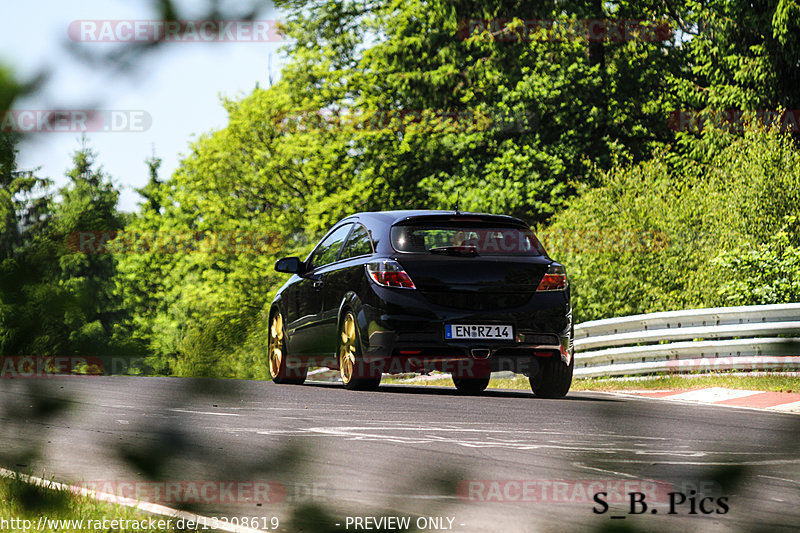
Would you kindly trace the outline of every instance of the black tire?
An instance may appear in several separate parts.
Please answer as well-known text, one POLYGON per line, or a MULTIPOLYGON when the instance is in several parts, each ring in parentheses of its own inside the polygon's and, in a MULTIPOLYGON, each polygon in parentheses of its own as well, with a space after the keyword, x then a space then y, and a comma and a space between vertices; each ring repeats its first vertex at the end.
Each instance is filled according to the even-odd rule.
POLYGON ((380 386, 381 374, 379 370, 371 367, 365 363, 362 354, 359 329, 354 314, 348 310, 345 314, 339 327, 339 334, 337 354, 341 378, 345 388, 351 390, 374 391, 380 386))
POLYGON ((529 377, 531 388, 536 396, 544 398, 560 398, 566 396, 570 388, 572 380, 574 367, 574 357, 572 357, 569 366, 564 363, 558 354, 546 359, 538 359, 539 367, 539 371, 529 377))
POLYGON ((268 357, 269 363, 268 365, 271 378, 276 384, 303 384, 306 379, 308 370, 307 367, 287 367, 288 353, 286 346, 285 326, 281 313, 277 310, 272 316, 270 320, 269 333, 268 357))
POLYGON ((491 377, 490 374, 484 377, 474 378, 459 378, 455 376, 452 377, 455 386, 459 393, 469 395, 479 394, 487 388, 491 377))

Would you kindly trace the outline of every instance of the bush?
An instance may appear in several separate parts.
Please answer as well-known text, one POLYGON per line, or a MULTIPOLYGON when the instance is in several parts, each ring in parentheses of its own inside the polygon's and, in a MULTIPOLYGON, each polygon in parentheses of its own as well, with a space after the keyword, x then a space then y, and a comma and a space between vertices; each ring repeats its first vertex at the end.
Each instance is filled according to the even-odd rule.
MULTIPOLYGON (((584 189, 548 227, 539 228, 540 235, 551 256, 566 264, 572 285, 576 321, 582 321, 649 312, 730 305, 779 303, 800 300, 800 233, 795 212, 800 202, 800 153, 789 138, 764 129, 751 129, 742 137, 732 136, 702 163, 683 157, 675 150, 667 150, 642 163, 612 170, 601 175, 599 188, 584 189)), ((713 131, 697 142, 719 146, 720 131, 713 131)))

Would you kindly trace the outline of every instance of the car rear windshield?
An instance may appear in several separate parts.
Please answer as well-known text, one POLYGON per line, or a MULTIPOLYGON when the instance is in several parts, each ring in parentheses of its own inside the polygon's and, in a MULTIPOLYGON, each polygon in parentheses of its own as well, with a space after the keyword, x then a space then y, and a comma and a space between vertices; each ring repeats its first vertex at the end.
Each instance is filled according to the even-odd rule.
POLYGON ((393 248, 401 252, 424 253, 441 253, 457 255, 490 255, 537 256, 544 255, 544 249, 532 231, 526 228, 511 226, 500 226, 496 224, 455 222, 398 225, 391 228, 391 237, 393 248))

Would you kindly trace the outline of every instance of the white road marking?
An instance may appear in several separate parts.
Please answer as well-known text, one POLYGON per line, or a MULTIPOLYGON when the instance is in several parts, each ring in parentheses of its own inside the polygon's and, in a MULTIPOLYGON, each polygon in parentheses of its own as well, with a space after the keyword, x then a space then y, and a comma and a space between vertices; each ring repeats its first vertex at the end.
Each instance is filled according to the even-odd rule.
POLYGON ((232 416, 236 417, 241 416, 240 414, 230 413, 211 412, 205 411, 185 410, 187 409, 170 408, 169 411, 185 413, 200 414, 206 415, 223 416, 232 416))
MULTIPOLYGON (((503 429, 490 429, 449 427, 391 426, 384 421, 382 426, 315 427, 284 430, 259 430, 257 434, 271 436, 341 438, 352 441, 366 441, 410 445, 440 443, 475 449, 501 449, 521 451, 540 450, 555 450, 579 453, 597 453, 605 455, 619 455, 655 457, 707 458, 710 462, 715 457, 726 457, 742 455, 749 457, 758 456, 771 456, 771 452, 728 452, 693 450, 688 445, 671 445, 667 448, 648 450, 637 448, 636 440, 660 440, 667 446, 670 439, 661 437, 634 437, 609 434, 604 436, 602 441, 598 441, 595 435, 590 442, 586 440, 583 434, 563 434, 563 441, 551 440, 544 442, 533 442, 523 437, 526 433, 532 436, 552 435, 540 430, 521 431, 517 428, 503 429), (487 434, 484 439, 458 438, 457 433, 476 434, 487 434), (403 435, 397 433, 417 431, 419 435, 403 435), (496 434, 510 434, 517 438, 505 438, 496 434), (625 447, 614 446, 618 442, 624 442, 625 447), (439 431, 446 435, 435 435, 439 431)), ((653 459, 645 459, 636 463, 653 463, 653 459)), ((717 464, 703 461, 694 464, 717 464)))
POLYGON ((572 464, 573 466, 599 472, 606 474, 610 474, 633 479, 640 479, 636 476, 631 474, 620 472, 613 470, 605 469, 589 466, 581 462, 573 462, 572 464))
POLYGON ((800 486, 800 481, 799 481, 772 476, 771 476, 760 474, 759 474, 755 477, 759 477, 769 479, 777 480, 790 483, 796 485, 800 486))
POLYGON ((734 405, 719 403, 728 399, 745 398, 763 393, 765 391, 751 391, 717 388, 720 392, 704 395, 709 389, 698 390, 666 396, 652 397, 644 394, 640 395, 628 390, 612 392, 601 391, 595 392, 599 394, 634 399, 641 401, 651 401, 655 402, 670 401, 686 405, 696 405, 700 404, 705 407, 722 407, 729 409, 749 410, 755 412, 776 411, 788 414, 800 414, 800 401, 766 407, 756 407, 744 405, 734 405))
MULTIPOLYGON (((658 465, 674 465, 707 466, 763 466, 793 464, 800 464, 800 458, 796 459, 782 459, 755 461, 728 461, 724 462, 718 461, 701 462, 683 461, 646 461, 619 459, 610 459, 606 460, 597 458, 597 461, 601 461, 620 463, 658 465)), ((720 454, 724 454, 724 452, 717 452, 720 454)))
MULTIPOLYGON (((582 453, 589 451, 602 454, 631 453, 637 455, 651 454, 665 456, 675 455, 683 457, 705 457, 708 452, 696 451, 692 452, 674 448, 649 452, 634 448, 618 448, 593 442, 582 444, 573 441, 562 443, 557 442, 535 443, 520 439, 501 439, 489 437, 485 440, 477 440, 449 437, 431 434, 436 431, 455 433, 505 433, 517 436, 521 433, 517 428, 506 430, 486 430, 471 428, 458 429, 454 428, 438 428, 412 427, 408 428, 388 427, 317 427, 289 431, 273 430, 259 431, 258 434, 271 435, 280 434, 297 437, 316 435, 320 436, 344 438, 348 440, 385 442, 397 444, 424 444, 437 443, 452 444, 467 448, 498 448, 524 451, 546 449, 554 449, 582 453), (425 432, 425 434, 416 436, 404 436, 385 433, 373 433, 378 430, 396 431, 400 430, 425 432)), ((530 431, 531 434, 541 435, 540 432, 530 431)))

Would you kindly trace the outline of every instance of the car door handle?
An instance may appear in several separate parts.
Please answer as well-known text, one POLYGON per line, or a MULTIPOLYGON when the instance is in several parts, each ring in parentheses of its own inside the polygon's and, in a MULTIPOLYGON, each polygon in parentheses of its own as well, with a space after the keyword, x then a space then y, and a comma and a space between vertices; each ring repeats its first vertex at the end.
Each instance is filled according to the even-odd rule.
POLYGON ((324 283, 322 280, 318 280, 313 282, 313 287, 318 290, 321 289, 324 283))

